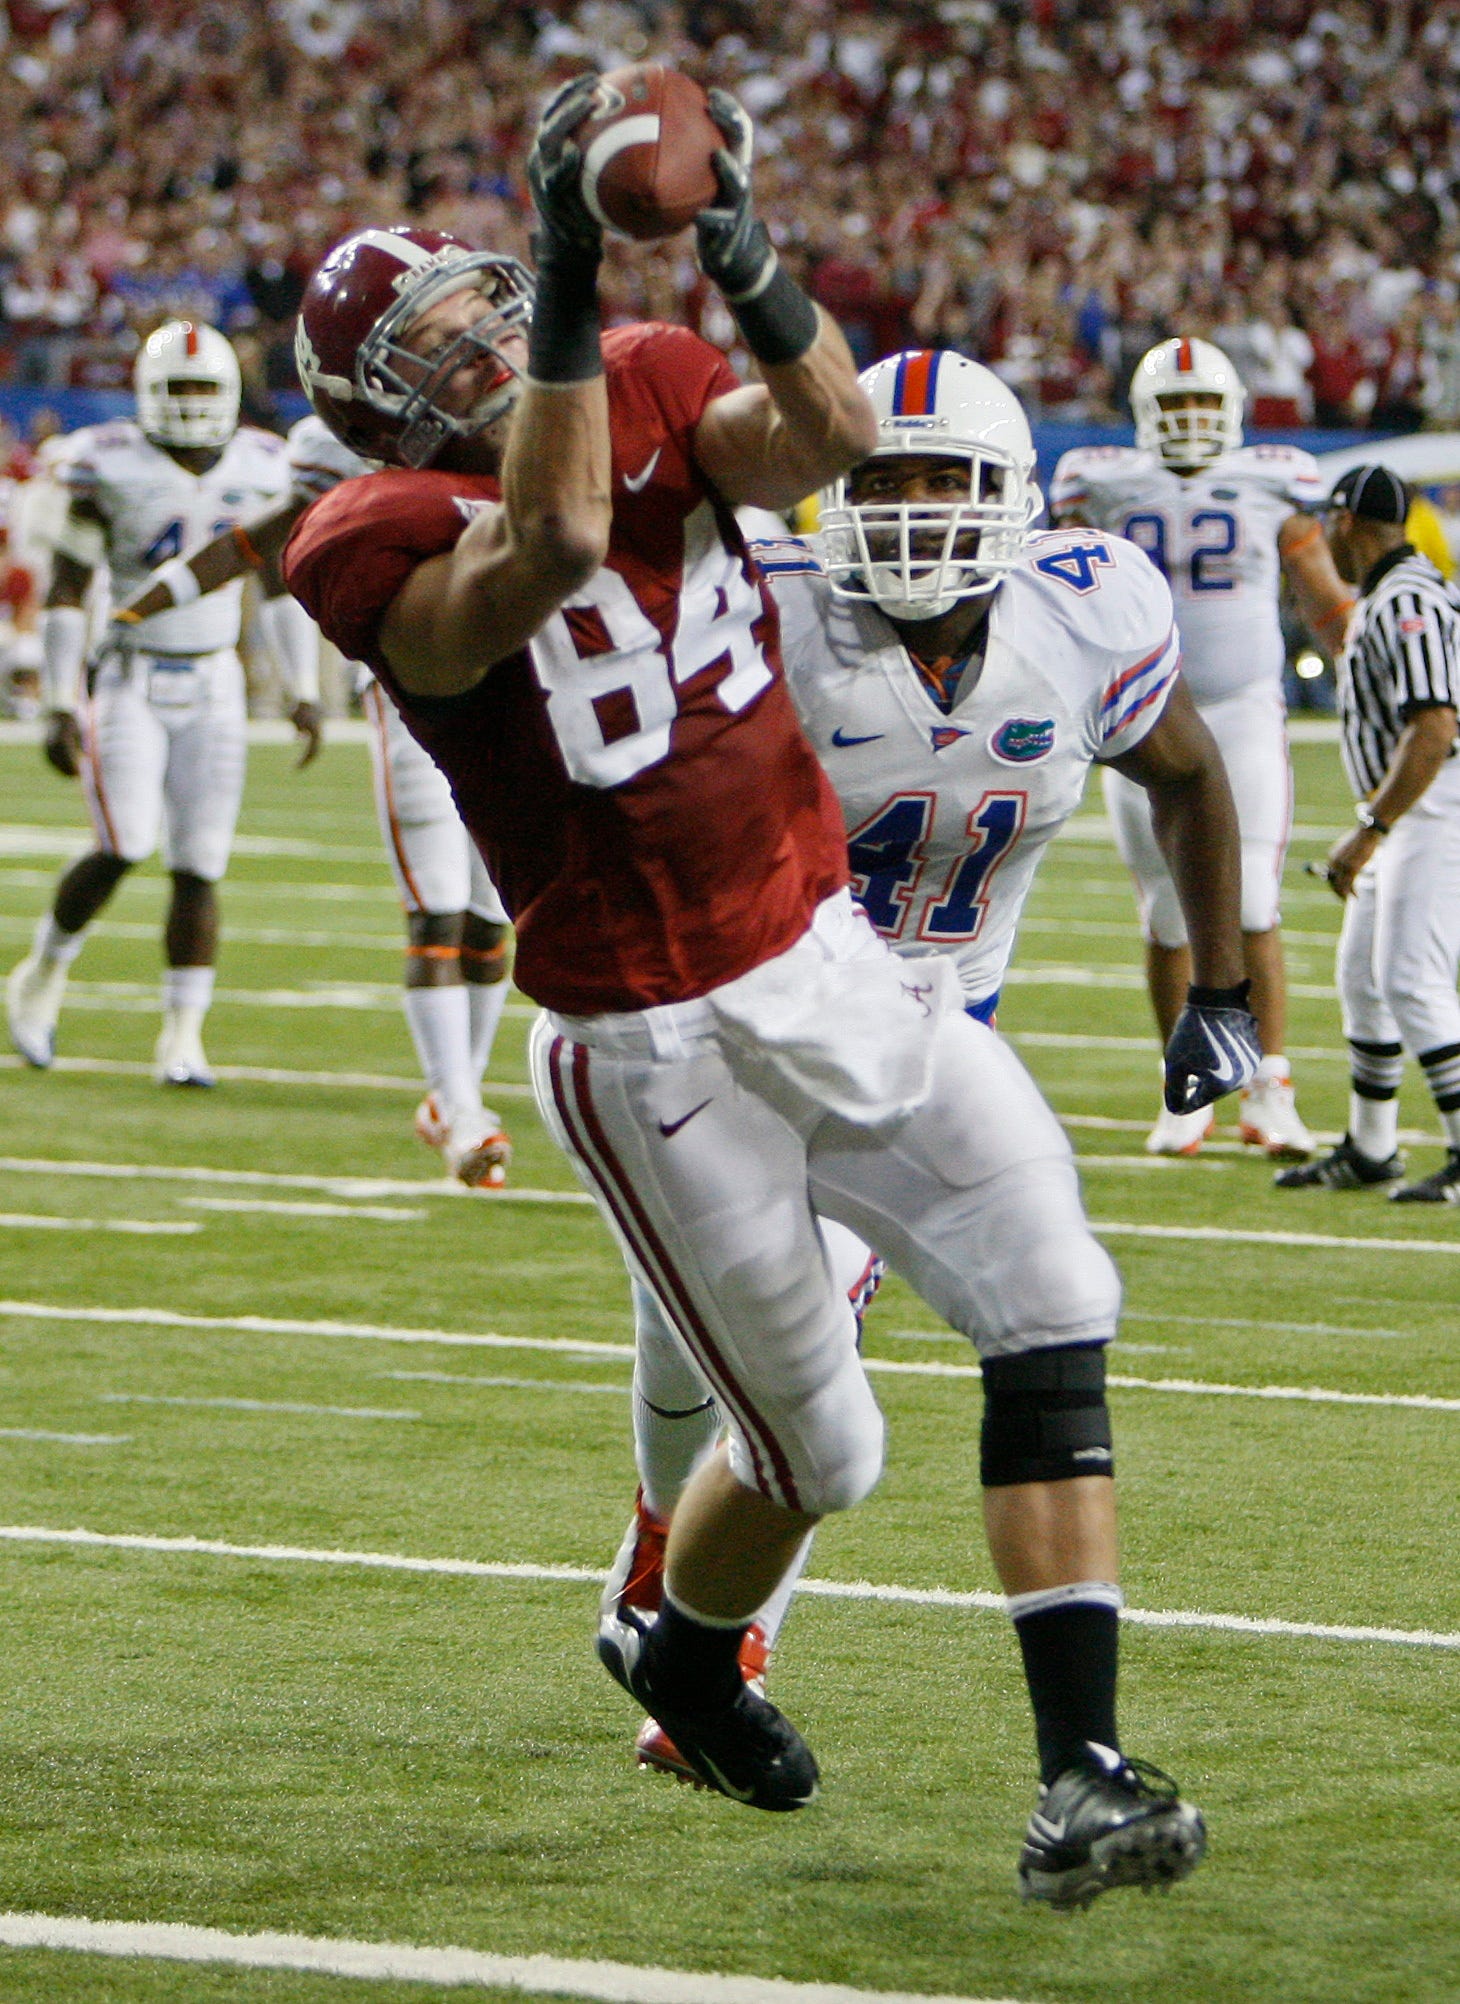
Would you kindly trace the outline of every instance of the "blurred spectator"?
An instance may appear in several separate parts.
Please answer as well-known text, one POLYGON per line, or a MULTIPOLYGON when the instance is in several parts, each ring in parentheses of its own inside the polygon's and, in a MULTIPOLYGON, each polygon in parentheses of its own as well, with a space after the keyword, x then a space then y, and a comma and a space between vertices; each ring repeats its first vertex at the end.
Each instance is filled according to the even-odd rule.
MULTIPOLYGON (((1044 415, 1103 421, 1123 402, 1130 366, 1170 331, 1205 333, 1229 348, 1249 387, 1251 424, 1460 424, 1460 19, 1420 0, 1146 0, 1039 0, 581 0, 549 9, 485 0, 8 0, 0 85, 0 381, 104 386, 125 384, 138 339, 169 314, 195 313, 245 345, 252 416, 283 423, 291 390, 290 331, 301 287, 324 248, 354 227, 408 218, 524 254, 528 232, 522 158, 539 103, 560 77, 654 56, 738 91, 756 119, 760 204, 782 253, 846 324, 862 361, 916 340, 948 343, 992 364, 1044 415)), ((701 286, 686 239, 653 251, 612 251, 605 282, 613 312, 681 316, 731 350, 735 329, 701 286)))

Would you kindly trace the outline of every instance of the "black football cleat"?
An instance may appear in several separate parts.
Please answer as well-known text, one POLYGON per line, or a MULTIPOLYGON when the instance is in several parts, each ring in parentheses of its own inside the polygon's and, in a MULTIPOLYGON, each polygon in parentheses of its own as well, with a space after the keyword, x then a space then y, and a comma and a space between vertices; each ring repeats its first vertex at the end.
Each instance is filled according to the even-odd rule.
POLYGON ((778 1709, 742 1680, 730 1703, 706 1712, 663 1705, 656 1697, 641 1655, 649 1626, 636 1610, 623 1605, 617 1615, 601 1615, 597 1643, 598 1655, 612 1676, 663 1728, 681 1757, 704 1786, 744 1805, 775 1812, 794 1811, 816 1799, 820 1771, 808 1745, 778 1709))
POLYGON ((1389 1200, 1396 1203, 1460 1203, 1460 1149, 1451 1148, 1445 1163, 1430 1175, 1391 1190, 1389 1200))
POLYGON ((1327 1154, 1313 1161, 1280 1172, 1274 1176, 1274 1186, 1285 1189, 1312 1188, 1343 1190, 1386 1185, 1401 1182, 1404 1171, 1400 1156, 1396 1153, 1383 1160, 1370 1157, 1357 1148, 1349 1135, 1345 1134, 1338 1144, 1327 1154))
POLYGON ((1019 1892, 1025 1901, 1042 1901, 1059 1910, 1081 1909, 1105 1891, 1128 1886, 1167 1888, 1193 1871, 1207 1848, 1205 1826, 1199 1810, 1179 1799, 1176 1784, 1158 1769, 1089 1743, 1089 1759, 1064 1770, 1042 1793, 1028 1826, 1018 1865, 1019 1892))

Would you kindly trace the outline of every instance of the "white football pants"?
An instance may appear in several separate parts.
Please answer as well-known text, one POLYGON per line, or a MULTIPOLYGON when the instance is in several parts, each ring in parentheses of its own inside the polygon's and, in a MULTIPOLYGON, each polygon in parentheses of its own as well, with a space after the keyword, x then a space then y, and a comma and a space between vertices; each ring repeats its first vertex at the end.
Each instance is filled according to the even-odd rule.
MULTIPOLYGON (((1023 1067, 997 1034, 956 1008, 930 1013, 910 984, 905 1006, 887 1010, 885 1044, 922 1042, 929 1087, 917 1108, 875 1128, 831 1112, 766 1049, 725 1034, 712 997, 664 1008, 592 1018, 539 1017, 529 1049, 541 1115, 597 1201, 631 1268, 662 1304, 729 1423, 732 1468, 740 1481, 781 1506, 817 1514, 850 1506, 870 1491, 881 1470, 883 1424, 856 1350, 855 1316, 829 1262, 816 1214, 838 1220, 871 1246, 985 1356, 1112 1338, 1119 1306, 1119 1279, 1084 1219, 1070 1144, 1023 1067)), ((830 1047, 844 1012, 828 1009, 823 1032, 830 1047)))
POLYGON ((114 660, 103 667, 83 715, 83 784, 99 848, 134 864, 149 858, 162 838, 164 866, 216 883, 226 871, 242 795, 246 760, 245 681, 237 652, 227 649, 196 657, 162 657, 137 652, 125 667, 114 660))
POLYGON ((446 777, 411 735, 385 692, 372 678, 361 699, 371 728, 369 738, 377 818, 400 896, 407 911, 448 914, 469 910, 489 922, 506 923, 508 917, 479 853, 458 814, 446 777))

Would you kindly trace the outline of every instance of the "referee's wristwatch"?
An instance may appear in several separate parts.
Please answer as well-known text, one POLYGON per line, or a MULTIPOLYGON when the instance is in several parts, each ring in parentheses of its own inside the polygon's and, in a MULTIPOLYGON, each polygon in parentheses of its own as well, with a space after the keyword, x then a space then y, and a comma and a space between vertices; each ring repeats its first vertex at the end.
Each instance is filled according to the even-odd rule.
POLYGON ((1391 824, 1380 819, 1374 812, 1369 802, 1362 799, 1355 803, 1355 818, 1361 827, 1381 837, 1386 836, 1390 832, 1391 824))

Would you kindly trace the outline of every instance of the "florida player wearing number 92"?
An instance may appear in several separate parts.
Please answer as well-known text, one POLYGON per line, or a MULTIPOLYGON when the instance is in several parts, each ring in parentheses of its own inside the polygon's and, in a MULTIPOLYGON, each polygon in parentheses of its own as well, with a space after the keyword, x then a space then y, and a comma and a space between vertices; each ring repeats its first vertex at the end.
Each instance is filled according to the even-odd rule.
POLYGON ((286 579, 341 650, 368 663, 444 772, 518 929, 517 983, 542 1006, 530 1057, 541 1112, 725 1412, 729 1440, 695 1471, 670 1527, 662 1606, 651 1620, 626 1607, 598 1633, 604 1665, 668 1733, 705 1786, 761 1810, 798 1810, 817 1793, 818 1765, 797 1729, 740 1677, 744 1634, 820 1516, 864 1498, 881 1473, 883 1425, 857 1353, 854 1314, 828 1270, 816 1210, 858 1231, 978 1348, 984 1365, 986 1522, 995 1563, 1020 1622, 1050 1814, 1021 1866, 1026 1895, 1071 1905, 1113 1886, 1181 1877, 1202 1854, 1202 1819, 1167 1783, 1145 1780, 1119 1751, 1114 1718, 1117 1564, 1103 1353, 1119 1309, 1114 1267, 1085 1224, 1069 1144, 1010 1050, 964 1012, 955 968, 937 955, 909 971, 851 904, 843 820, 785 689, 775 608, 733 516, 736 506, 785 507, 873 454, 879 427, 839 332, 781 269, 752 205, 749 120, 718 93, 720 199, 696 221, 697 253, 764 374, 742 388, 720 354, 680 327, 598 327, 599 232, 583 206, 573 140, 595 86, 585 77, 549 103, 532 152, 538 277, 424 232, 365 231, 335 249, 310 284, 300 316, 300 372, 317 410, 351 446, 393 465, 334 490, 301 518, 285 556, 286 579))

